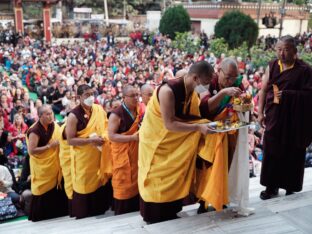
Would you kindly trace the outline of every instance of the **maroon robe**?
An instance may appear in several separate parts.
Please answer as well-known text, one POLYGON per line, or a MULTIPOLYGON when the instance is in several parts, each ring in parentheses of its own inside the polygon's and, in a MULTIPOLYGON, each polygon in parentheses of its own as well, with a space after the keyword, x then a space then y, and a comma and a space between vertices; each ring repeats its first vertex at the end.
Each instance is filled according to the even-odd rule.
POLYGON ((264 135, 264 155, 263 159, 260 183, 270 188, 281 188, 289 191, 296 192, 301 191, 303 182, 306 147, 311 143, 312 139, 312 70, 307 64, 300 60, 295 61, 294 67, 281 73, 278 63, 278 59, 269 64, 270 68, 270 74, 268 84, 268 88, 265 107, 265 121, 266 127, 264 135), (282 97, 279 105, 272 102, 274 97, 273 91, 273 84, 277 85, 282 92, 282 97))
MULTIPOLYGON (((94 192, 87 194, 81 194, 73 191, 73 198, 71 204, 71 216, 78 219, 83 218, 90 216, 100 215, 105 213, 109 208, 112 202, 112 188, 110 180, 103 186, 99 188, 94 192)), ((83 130, 87 126, 89 119, 85 117, 87 116, 81 105, 76 106, 70 113, 74 114, 78 121, 77 126, 77 131, 83 130)))

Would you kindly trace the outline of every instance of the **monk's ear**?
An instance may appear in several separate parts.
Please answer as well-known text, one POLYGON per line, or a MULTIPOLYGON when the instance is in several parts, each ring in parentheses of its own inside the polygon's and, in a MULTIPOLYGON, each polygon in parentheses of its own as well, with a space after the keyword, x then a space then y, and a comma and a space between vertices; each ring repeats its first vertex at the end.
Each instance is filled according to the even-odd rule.
POLYGON ((192 77, 193 81, 197 82, 199 78, 200 77, 196 74, 192 74, 192 77))

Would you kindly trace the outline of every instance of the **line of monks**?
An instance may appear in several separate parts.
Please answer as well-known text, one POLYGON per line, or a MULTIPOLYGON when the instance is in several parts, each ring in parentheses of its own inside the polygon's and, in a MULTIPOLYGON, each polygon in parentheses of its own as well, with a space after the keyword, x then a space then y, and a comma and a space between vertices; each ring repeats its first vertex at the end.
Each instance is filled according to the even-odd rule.
POLYGON ((153 223, 177 218, 177 213, 182 209, 183 199, 192 193, 201 201, 202 209, 207 208, 208 204, 219 210, 228 202, 227 186, 228 160, 232 157, 237 133, 224 133, 212 134, 206 123, 210 120, 216 120, 228 118, 237 119, 235 114, 230 115, 226 107, 232 96, 236 96, 242 92, 241 85, 237 80, 238 72, 236 61, 232 59, 226 59, 222 62, 220 72, 215 74, 211 65, 203 61, 195 63, 188 71, 182 70, 177 73, 175 78, 164 82, 154 91, 150 85, 143 85, 141 92, 143 100, 147 106, 139 104, 137 90, 130 85, 123 88, 123 101, 120 107, 107 114, 100 105, 94 104, 93 89, 87 85, 80 85, 76 93, 80 98, 80 104, 71 111, 64 124, 60 126, 54 122, 53 112, 49 105, 45 105, 39 109, 39 120, 27 131, 27 143, 30 156, 32 201, 29 219, 35 221, 68 215, 72 217, 81 218, 103 214, 112 206, 116 215, 140 210, 144 220, 148 223, 153 223), (195 90, 199 88, 206 90, 201 98, 195 90), (210 83, 209 90, 205 88, 210 83))

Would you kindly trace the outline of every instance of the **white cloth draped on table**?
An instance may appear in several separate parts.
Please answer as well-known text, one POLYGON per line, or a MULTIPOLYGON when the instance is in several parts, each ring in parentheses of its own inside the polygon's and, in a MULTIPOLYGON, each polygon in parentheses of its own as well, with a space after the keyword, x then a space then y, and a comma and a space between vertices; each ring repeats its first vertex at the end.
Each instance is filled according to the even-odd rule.
MULTIPOLYGON (((249 207, 248 208, 249 202, 249 160, 248 137, 248 128, 242 128, 238 130, 239 132, 236 147, 230 169, 229 174, 228 180, 229 194, 230 203, 234 206, 233 210, 239 214, 239 215, 248 216, 254 213, 254 209, 249 207)), ((248 122, 249 116, 249 112, 241 113, 243 112, 238 112, 239 117, 240 121, 248 122)))

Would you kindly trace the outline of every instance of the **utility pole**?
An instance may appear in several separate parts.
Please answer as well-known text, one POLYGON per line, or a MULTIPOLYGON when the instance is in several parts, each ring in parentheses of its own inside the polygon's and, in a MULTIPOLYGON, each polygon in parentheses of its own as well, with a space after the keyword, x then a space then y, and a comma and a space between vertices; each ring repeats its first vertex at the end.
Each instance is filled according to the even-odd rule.
POLYGON ((123 3, 123 18, 125 21, 126 17, 126 0, 124 0, 123 3))
POLYGON ((108 28, 109 24, 109 18, 108 13, 107 0, 104 0, 104 7, 105 17, 106 25, 108 28))
POLYGON ((258 0, 258 4, 257 15, 257 23, 259 27, 260 16, 261 10, 262 0, 258 0))
POLYGON ((282 8, 280 10, 281 17, 280 22, 279 37, 279 39, 282 35, 283 25, 284 16, 286 15, 286 10, 285 8, 286 4, 286 0, 283 0, 282 8))

